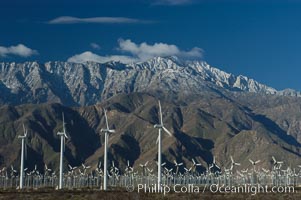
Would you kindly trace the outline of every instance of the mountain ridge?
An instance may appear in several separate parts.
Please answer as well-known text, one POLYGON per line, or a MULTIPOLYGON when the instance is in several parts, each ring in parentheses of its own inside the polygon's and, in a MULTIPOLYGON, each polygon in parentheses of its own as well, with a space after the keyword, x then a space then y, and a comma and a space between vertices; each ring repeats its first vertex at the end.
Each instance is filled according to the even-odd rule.
POLYGON ((166 91, 172 94, 182 92, 191 93, 214 92, 218 91, 222 93, 226 91, 239 92, 250 92, 291 96, 301 96, 300 92, 291 89, 280 91, 265 85, 245 76, 239 75, 237 76, 223 71, 217 68, 212 67, 204 61, 184 61, 174 57, 155 57, 147 61, 129 64, 123 64, 119 62, 97 63, 93 62, 79 63, 62 62, 60 61, 47 62, 43 64, 37 62, 11 63, 0 63, 0 90, 4 94, 0 99, 0 103, 18 105, 25 103, 35 103, 56 102, 71 106, 76 106, 91 105, 121 93, 160 91, 166 91))

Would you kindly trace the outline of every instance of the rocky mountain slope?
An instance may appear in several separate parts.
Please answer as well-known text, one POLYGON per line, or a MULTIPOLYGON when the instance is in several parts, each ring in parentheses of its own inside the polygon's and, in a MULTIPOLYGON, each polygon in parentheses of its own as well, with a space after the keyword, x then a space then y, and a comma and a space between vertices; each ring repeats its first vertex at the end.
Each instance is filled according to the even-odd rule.
POLYGON ((49 62, 42 64, 36 62, 14 63, 0 63, 0 103, 5 104, 20 105, 26 103, 35 103, 56 102, 71 106, 93 105, 96 103, 118 94, 124 93, 162 91, 172 94, 178 94, 180 90, 182 95, 206 93, 214 93, 225 90, 230 91, 239 91, 295 96, 300 96, 300 92, 292 90, 278 91, 270 87, 259 83, 254 80, 244 76, 236 76, 212 67, 205 62, 200 62, 182 61, 174 57, 163 58, 161 57, 156 57, 145 62, 125 65, 120 63, 112 62, 102 64, 90 62, 82 64, 63 62, 49 62))
MULTIPOLYGON (((163 159, 171 168, 174 159, 184 162, 186 167, 190 167, 192 158, 202 163, 201 172, 213 161, 213 155, 222 167, 230 168, 230 154, 238 162, 242 163, 241 169, 252 167, 248 159, 259 159, 263 161, 257 167, 272 167, 272 161, 271 156, 275 156, 279 160, 285 160, 284 167, 300 165, 301 147, 300 125, 301 121, 301 100, 296 97, 286 97, 273 95, 251 94, 236 93, 236 96, 210 95, 202 95, 186 96, 185 98, 171 99, 161 93, 160 97, 164 113, 163 117, 167 128, 173 133, 173 137, 163 135, 163 159)), ((100 134, 100 129, 104 127, 104 117, 103 108, 108 109, 108 116, 111 128, 116 129, 116 133, 110 135, 109 146, 109 161, 113 160, 123 170, 128 159, 138 170, 140 164, 149 161, 154 168, 157 154, 157 147, 155 143, 158 132, 152 126, 158 122, 158 112, 157 97, 147 93, 130 93, 117 95, 102 103, 91 106, 70 108, 57 104, 23 105, 17 106, 1 106, 0 112, 5 114, 0 116, 0 166, 13 164, 16 168, 19 164, 20 141, 16 138, 18 134, 22 134, 22 122, 29 130, 28 147, 28 159, 25 165, 32 169, 36 163, 42 171, 44 162, 56 170, 58 168, 59 154, 59 138, 55 135, 62 127, 62 121, 61 112, 65 113, 69 138, 66 145, 65 160, 65 167, 69 163, 74 166, 85 163, 95 167, 99 161, 103 161, 103 146, 104 138, 100 134)))

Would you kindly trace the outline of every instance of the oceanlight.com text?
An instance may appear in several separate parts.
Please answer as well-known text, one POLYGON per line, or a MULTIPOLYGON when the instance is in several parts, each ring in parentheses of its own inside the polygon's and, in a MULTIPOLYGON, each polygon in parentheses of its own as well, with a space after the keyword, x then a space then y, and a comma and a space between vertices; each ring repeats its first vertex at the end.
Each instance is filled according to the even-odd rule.
MULTIPOLYGON (((203 185, 201 186, 192 184, 184 185, 177 184, 173 186, 162 185, 158 186, 157 184, 153 184, 149 185, 145 184, 138 184, 136 188, 137 192, 140 193, 163 193, 164 195, 170 193, 203 193, 207 192, 216 193, 226 194, 235 193, 240 194, 244 193, 246 194, 255 195, 261 193, 295 193, 295 187, 293 186, 272 186, 256 184, 256 185, 245 184, 237 186, 230 186, 214 184, 208 185, 203 185)), ((133 185, 130 190, 127 190, 130 192, 134 190, 133 185)))

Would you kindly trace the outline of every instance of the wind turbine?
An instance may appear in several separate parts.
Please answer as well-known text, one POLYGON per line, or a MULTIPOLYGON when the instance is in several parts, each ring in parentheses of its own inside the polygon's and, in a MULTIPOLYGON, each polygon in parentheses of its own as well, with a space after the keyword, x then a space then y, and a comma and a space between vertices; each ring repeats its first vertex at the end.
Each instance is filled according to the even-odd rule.
POLYGON ((96 171, 97 171, 99 176, 102 176, 103 173, 102 168, 101 164, 102 166, 102 164, 100 160, 96 167, 96 171))
POLYGON ((146 161, 145 164, 140 164, 140 166, 142 169, 143 176, 145 176, 146 168, 148 164, 149 161, 146 161))
POLYGON ((270 171, 264 168, 262 168, 262 171, 267 174, 270 172, 270 171))
POLYGON ((236 163, 233 158, 234 157, 230 156, 231 161, 231 165, 230 170, 232 171, 234 166, 240 166, 241 164, 240 163, 236 163))
POLYGON ((214 155, 213 158, 212 164, 209 165, 208 170, 211 174, 211 169, 215 167, 216 169, 217 167, 218 171, 221 171, 221 168, 217 165, 216 160, 214 155))
POLYGON ((18 138, 21 139, 22 144, 21 149, 21 156, 20 177, 19 189, 23 189, 24 175, 23 176, 24 172, 24 154, 25 152, 25 156, 26 158, 27 151, 26 147, 25 140, 27 136, 27 130, 25 128, 24 123, 23 126, 24 135, 19 135, 18 138))
POLYGON ((126 165, 125 172, 129 175, 132 171, 133 173, 133 167, 130 166, 129 160, 127 160, 127 167, 126 165))
POLYGON ((191 172, 192 168, 193 167, 188 168, 184 167, 184 169, 186 173, 187 174, 191 172))
POLYGON ((277 165, 279 169, 280 169, 283 163, 283 161, 277 161, 273 155, 272 157, 274 168, 277 168, 277 165))
POLYGON ((196 163, 196 162, 193 158, 192 160, 193 164, 192 168, 192 172, 195 172, 196 171, 196 167, 199 166, 201 166, 201 163, 196 163))
POLYGON ((44 166, 45 170, 44 168, 44 173, 47 173, 53 171, 49 168, 48 167, 46 163, 44 166))
POLYGON ((73 174, 75 169, 77 169, 76 165, 75 167, 73 167, 69 164, 68 163, 69 170, 73 176, 73 174))
POLYGON ((162 129, 170 136, 172 136, 172 134, 164 127, 163 122, 162 111, 160 101, 158 101, 159 106, 159 110, 160 124, 156 124, 155 123, 154 128, 158 128, 158 136, 157 140, 158 146, 158 183, 157 187, 159 188, 161 185, 161 178, 162 180, 161 173, 162 168, 161 164, 162 160, 161 161, 162 145, 162 134, 161 136, 162 129))
POLYGON ((100 131, 105 133, 104 155, 104 181, 103 190, 107 190, 107 175, 108 177, 107 172, 107 151, 108 139, 108 135, 109 133, 113 133, 116 131, 112 129, 109 129, 108 119, 107 118, 106 109, 104 109, 105 118, 106 124, 106 129, 100 129, 102 130, 100 131))
POLYGON ((65 139, 69 139, 68 138, 66 134, 65 125, 64 117, 64 113, 62 114, 63 122, 63 132, 58 132, 57 135, 60 136, 60 142, 61 140, 60 147, 60 166, 59 181, 59 185, 58 189, 62 189, 63 185, 63 153, 65 150, 65 139))
POLYGON ((254 161, 250 159, 249 160, 253 166, 253 169, 255 173, 255 169, 256 163, 257 165, 260 161, 261 160, 254 161))
POLYGON ((175 159, 174 162, 176 169, 176 173, 177 175, 179 171, 179 167, 183 165, 182 161, 181 163, 177 163, 177 162, 175 159))

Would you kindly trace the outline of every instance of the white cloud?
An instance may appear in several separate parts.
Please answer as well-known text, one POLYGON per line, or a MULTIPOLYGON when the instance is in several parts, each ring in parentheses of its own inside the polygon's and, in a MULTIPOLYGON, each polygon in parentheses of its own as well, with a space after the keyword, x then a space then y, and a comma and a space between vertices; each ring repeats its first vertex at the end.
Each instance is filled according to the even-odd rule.
POLYGON ((9 55, 14 55, 23 57, 27 57, 38 54, 38 51, 32 49, 22 44, 19 44, 15 46, 3 47, 5 46, 0 46, 0 57, 5 57, 9 55))
POLYGON ((103 56, 95 54, 89 51, 84 52, 73 56, 68 59, 69 62, 73 62, 80 63, 88 61, 91 61, 103 63, 110 61, 119 61, 123 63, 139 62, 148 60, 149 59, 158 56, 164 57, 169 56, 176 56, 180 58, 187 59, 198 59, 202 58, 203 51, 201 48, 195 47, 188 51, 184 51, 179 49, 176 45, 163 43, 155 43, 152 45, 145 42, 137 44, 128 39, 127 40, 119 39, 118 41, 119 47, 116 49, 123 53, 131 55, 111 55, 103 56))
POLYGON ((77 54, 71 57, 66 61, 70 62, 81 63, 85 62, 90 61, 96 62, 103 63, 111 61, 118 61, 124 63, 129 63, 138 61, 134 58, 129 56, 120 55, 117 55, 101 56, 93 53, 89 51, 87 51, 80 54, 77 54))
POLYGON ((139 60, 143 61, 156 56, 176 56, 181 57, 187 59, 194 59, 201 58, 202 56, 203 51, 201 48, 195 47, 189 51, 181 51, 176 45, 163 43, 156 43, 152 45, 150 45, 144 42, 140 44, 137 44, 133 42, 129 39, 125 40, 121 39, 119 41, 119 49, 122 51, 130 53, 134 56, 138 58, 139 60))
POLYGON ((98 49, 97 50, 101 49, 100 45, 96 43, 92 42, 91 44, 90 42, 90 46, 94 49, 98 49))
POLYGON ((101 17, 85 18, 81 18, 69 16, 61 16, 46 22, 49 24, 68 24, 87 23, 109 23, 113 24, 120 23, 129 23, 127 24, 134 23, 149 23, 149 21, 146 21, 132 18, 120 17, 101 17))

